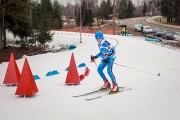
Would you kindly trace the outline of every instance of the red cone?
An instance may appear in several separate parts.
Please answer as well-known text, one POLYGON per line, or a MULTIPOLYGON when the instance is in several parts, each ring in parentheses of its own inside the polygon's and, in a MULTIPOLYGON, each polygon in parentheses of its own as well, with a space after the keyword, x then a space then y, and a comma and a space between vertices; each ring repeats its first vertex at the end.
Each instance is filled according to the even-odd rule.
POLYGON ((69 84, 80 84, 80 81, 77 69, 76 64, 74 57, 74 56, 73 52, 72 54, 69 67, 66 79, 66 82, 64 83, 69 84))
POLYGON ((35 82, 30 68, 28 62, 26 58, 24 64, 20 78, 19 84, 16 90, 15 96, 16 95, 18 95, 31 96, 37 93, 38 91, 38 89, 35 82))
POLYGON ((12 52, 11 54, 8 66, 4 80, 3 84, 18 84, 19 83, 20 73, 16 62, 14 56, 12 52))

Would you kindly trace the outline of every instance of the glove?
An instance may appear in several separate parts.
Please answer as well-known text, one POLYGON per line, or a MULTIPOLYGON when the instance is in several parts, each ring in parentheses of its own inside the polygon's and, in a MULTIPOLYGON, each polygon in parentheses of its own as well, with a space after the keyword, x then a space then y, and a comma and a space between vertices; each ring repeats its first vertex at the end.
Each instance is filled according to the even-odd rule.
POLYGON ((107 58, 103 60, 103 62, 108 63, 109 63, 109 60, 111 59, 107 58))
POLYGON ((93 62, 93 60, 98 58, 96 56, 92 56, 91 54, 91 59, 93 62))

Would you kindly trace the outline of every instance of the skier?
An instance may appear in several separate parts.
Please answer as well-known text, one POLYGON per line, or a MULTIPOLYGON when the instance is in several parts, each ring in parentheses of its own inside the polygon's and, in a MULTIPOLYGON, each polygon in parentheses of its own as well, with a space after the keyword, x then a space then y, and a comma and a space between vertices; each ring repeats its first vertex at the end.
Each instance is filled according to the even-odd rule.
POLYGON ((101 56, 102 58, 102 60, 97 70, 99 74, 103 80, 104 81, 104 85, 102 86, 100 90, 102 90, 100 91, 106 90, 111 88, 110 94, 111 93, 115 93, 119 91, 118 85, 117 84, 113 73, 112 72, 113 62, 114 62, 116 58, 115 51, 115 47, 111 45, 108 41, 104 39, 104 36, 102 32, 100 31, 99 31, 95 33, 95 39, 97 40, 99 49, 100 49, 100 51, 96 56, 92 56, 91 54, 91 59, 93 62, 95 58, 96 59, 101 56), (103 74, 103 70, 107 65, 107 71, 110 78, 112 82, 112 89, 111 86, 111 85, 107 79, 104 73, 103 74))

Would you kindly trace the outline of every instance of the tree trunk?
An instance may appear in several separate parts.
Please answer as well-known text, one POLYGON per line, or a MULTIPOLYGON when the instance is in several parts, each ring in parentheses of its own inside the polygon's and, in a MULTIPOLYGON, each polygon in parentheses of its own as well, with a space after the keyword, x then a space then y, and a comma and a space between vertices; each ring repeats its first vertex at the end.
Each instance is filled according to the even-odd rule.
POLYGON ((2 21, 0 17, 0 49, 1 51, 3 47, 2 46, 2 21))
POLYGON ((170 21, 172 24, 173 22, 173 18, 171 16, 170 21))
POLYGON ((4 41, 3 46, 4 44, 3 48, 6 49, 7 45, 6 47, 6 31, 4 27, 3 32, 3 41, 4 39, 3 43, 4 41))
POLYGON ((45 43, 43 43, 44 45, 44 53, 45 51, 45 43))
MULTIPOLYGON (((4 42, 3 46, 4 50, 6 47, 6 36, 5 23, 4 16, 5 12, 5 8, 3 8, 2 15, 2 32, 3 44, 4 42)), ((4 4, 5 6, 5 2, 4 0, 4 4)))
MULTIPOLYGON (((83 15, 82 26, 86 25, 85 24, 86 11, 87 8, 86 3, 87 5, 87 0, 83 0, 84 6, 83 15)), ((82 7, 82 6, 81 5, 81 7, 82 7)))
MULTIPOLYGON (((3 41, 3 12, 5 10, 0 11, 0 50, 4 49, 3 48, 3 43, 2 45, 3 41)), ((2 7, 4 2, 2 1, 1 1, 0 4, 2 7)))
POLYGON ((116 15, 115 17, 116 13, 115 9, 116 7, 116 0, 114 0, 113 5, 113 35, 115 35, 115 19, 116 15))
POLYGON ((171 17, 167 16, 167 22, 170 22, 170 18, 171 17))

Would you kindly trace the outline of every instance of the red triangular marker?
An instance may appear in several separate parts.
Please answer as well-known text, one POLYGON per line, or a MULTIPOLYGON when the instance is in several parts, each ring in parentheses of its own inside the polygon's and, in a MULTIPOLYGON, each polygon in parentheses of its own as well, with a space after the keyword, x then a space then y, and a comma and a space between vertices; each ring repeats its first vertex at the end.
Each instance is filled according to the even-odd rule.
POLYGON ((66 79, 66 82, 64 83, 69 84, 80 84, 80 81, 77 69, 75 60, 73 52, 72 54, 69 67, 66 79))
POLYGON ((16 62, 14 56, 12 52, 11 54, 8 66, 4 80, 3 84, 18 84, 20 76, 20 73, 16 62))
POLYGON ((35 82, 30 68, 28 62, 26 58, 24 64, 20 78, 19 84, 16 90, 15 96, 16 95, 31 96, 37 93, 38 91, 38 89, 35 82))

